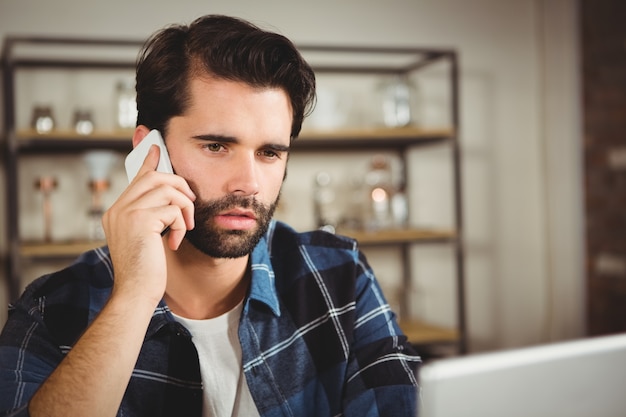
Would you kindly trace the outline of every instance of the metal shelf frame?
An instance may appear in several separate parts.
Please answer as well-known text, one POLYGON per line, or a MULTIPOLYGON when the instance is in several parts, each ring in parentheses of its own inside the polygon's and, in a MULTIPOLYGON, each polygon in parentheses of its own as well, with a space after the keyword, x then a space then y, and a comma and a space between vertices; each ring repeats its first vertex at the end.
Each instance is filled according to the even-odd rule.
MULTIPOLYGON (((16 98, 15 83, 17 70, 29 68, 89 69, 134 69, 137 54, 144 40, 112 39, 78 39, 74 38, 10 36, 4 39, 2 55, 2 70, 4 125, 2 143, 2 152, 5 174, 6 212, 5 230, 8 248, 4 263, 6 267, 5 278, 10 301, 17 299, 21 287, 20 282, 21 245, 18 227, 19 214, 18 199, 18 168, 20 155, 50 152, 72 153, 95 146, 121 150, 130 149, 130 144, 123 143, 119 137, 102 135, 89 143, 73 138, 43 138, 32 135, 25 137, 16 128, 16 98), (124 50, 123 54, 110 53, 114 49, 124 50), (75 49, 80 52, 67 53, 75 49), (105 51, 101 56, 99 50, 105 51)), ((359 149, 396 149, 407 165, 406 152, 410 147, 436 143, 447 143, 451 148, 454 207, 454 238, 443 239, 441 243, 453 245, 455 253, 458 350, 460 354, 467 353, 467 334, 465 296, 465 266, 464 262, 461 152, 458 134, 460 130, 459 99, 459 57, 454 49, 351 46, 297 45, 317 73, 401 75, 416 71, 437 62, 447 62, 450 89, 451 123, 449 131, 420 135, 416 133, 396 131, 396 136, 391 129, 386 137, 384 132, 360 132, 359 149), (354 57, 366 57, 369 61, 358 62, 354 57)), ((294 142, 294 151, 305 152, 309 150, 342 151, 354 149, 353 132, 343 132, 312 134, 303 131, 300 138, 294 142)), ((416 242, 399 241, 395 243, 402 248, 406 280, 411 278, 410 246, 416 242)))

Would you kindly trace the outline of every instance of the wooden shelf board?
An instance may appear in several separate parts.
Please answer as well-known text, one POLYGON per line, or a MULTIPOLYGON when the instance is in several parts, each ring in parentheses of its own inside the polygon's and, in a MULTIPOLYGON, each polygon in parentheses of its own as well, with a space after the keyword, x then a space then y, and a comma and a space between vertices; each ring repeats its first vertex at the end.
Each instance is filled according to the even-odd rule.
MULTIPOLYGON (((399 230, 386 230, 374 232, 370 232, 347 230, 339 230, 338 234, 346 235, 355 239, 361 244, 407 243, 421 241, 428 241, 447 240, 455 238, 455 233, 451 231, 441 230, 415 229, 399 230)), ((20 252, 22 256, 31 257, 44 257, 67 256, 78 255, 83 252, 105 244, 105 241, 73 241, 51 242, 34 242, 25 242, 20 245, 20 252)))
POLYGON ((96 131, 92 134, 88 135, 82 135, 70 130, 56 130, 46 134, 40 134, 33 130, 26 129, 16 132, 17 142, 17 146, 22 153, 49 153, 80 152, 87 151, 91 149, 108 149, 128 152, 132 147, 132 140, 133 130, 124 130, 96 131))
POLYGON ((16 131, 17 140, 24 141, 42 140, 67 141, 101 141, 105 140, 116 141, 127 141, 130 145, 134 129, 124 129, 105 131, 107 130, 97 130, 88 135, 81 135, 72 130, 66 130, 60 129, 51 131, 50 133, 42 134, 37 132, 33 129, 24 129, 16 131))
POLYGON ((410 126, 405 127, 392 128, 382 127, 356 128, 320 129, 303 129, 298 140, 311 141, 329 139, 340 139, 356 141, 365 140, 375 140, 393 138, 418 139, 441 138, 447 138, 451 136, 453 132, 451 129, 426 129, 410 126))
POLYGON ((84 252, 104 245, 107 242, 101 241, 68 241, 66 242, 25 242, 20 245, 20 254, 25 257, 70 257, 77 256, 84 252))
POLYGON ((459 341, 459 334, 457 330, 434 325, 415 320, 400 320, 398 324, 411 343, 416 344, 452 343, 455 343, 459 341))
POLYGON ((299 137, 293 144, 294 149, 320 149, 327 150, 344 149, 348 150, 372 148, 405 147, 412 145, 442 142, 453 138, 453 131, 449 129, 423 129, 416 127, 388 128, 379 127, 370 128, 346 128, 323 130, 306 129, 302 131, 299 137))
POLYGON ((408 228, 406 229, 392 229, 373 231, 352 230, 342 229, 337 230, 337 234, 348 236, 356 240, 363 245, 390 244, 418 242, 443 241, 451 240, 456 238, 456 233, 451 230, 436 229, 416 228, 408 228))

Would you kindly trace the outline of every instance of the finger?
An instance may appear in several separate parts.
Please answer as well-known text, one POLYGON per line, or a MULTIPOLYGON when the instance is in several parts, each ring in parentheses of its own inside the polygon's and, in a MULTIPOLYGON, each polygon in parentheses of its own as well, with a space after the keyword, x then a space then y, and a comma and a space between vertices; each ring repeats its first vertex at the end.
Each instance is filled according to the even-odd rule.
MULTIPOLYGON (((166 203, 168 206, 177 207, 179 211, 182 222, 175 225, 173 224, 168 224, 166 228, 170 231, 182 231, 181 241, 187 230, 192 230, 195 226, 195 210, 193 202, 189 200, 186 196, 177 195, 166 203)), ((179 217, 175 220, 178 221, 179 217)), ((174 233, 175 237, 176 233, 174 233)))
POLYGON ((167 227, 167 243, 169 248, 173 250, 177 250, 182 242, 188 230, 184 219, 180 210, 173 210, 174 206, 168 206, 163 208, 161 215, 164 221, 160 226, 167 227))
MULTIPOLYGON (((180 220, 180 224, 176 227, 185 230, 193 228, 194 224, 193 216, 194 210, 193 202, 187 196, 171 186, 162 185, 151 189, 139 198, 133 198, 128 195, 116 202, 103 216, 103 221, 106 226, 118 224, 123 225, 130 225, 134 228, 143 223, 146 230, 154 231, 158 229, 159 233, 174 222, 176 215, 180 220)), ((164 174, 170 176, 172 174, 164 174)))
POLYGON ((162 184, 154 188, 149 189, 139 197, 130 201, 128 207, 132 209, 147 209, 155 207, 167 206, 171 205, 176 207, 181 211, 185 211, 185 218, 190 226, 194 224, 187 221, 193 218, 194 206, 192 199, 187 195, 183 193, 178 189, 166 184, 162 184))
POLYGON ((170 230, 169 234, 168 232, 167 241, 168 246, 171 250, 175 251, 179 248, 185 236, 186 232, 185 230, 171 229, 170 230))
POLYGON ((152 144, 149 149, 145 159, 137 174, 136 178, 147 172, 154 171, 157 169, 160 156, 160 148, 156 145, 152 144))
POLYGON ((133 227, 138 224, 144 224, 141 228, 146 232, 156 234, 160 236, 164 229, 168 228, 170 232, 168 234, 172 232, 177 233, 181 231, 184 233, 186 232, 186 225, 182 215, 180 209, 171 205, 153 207, 148 209, 132 211, 128 213, 129 223, 129 227, 133 227))
POLYGON ((195 226, 195 208, 193 202, 192 203, 187 205, 183 207, 181 207, 181 211, 186 225, 187 230, 192 230, 195 226))
POLYGON ((125 199, 134 200, 141 198, 155 189, 164 190, 160 187, 166 186, 176 190, 181 193, 183 193, 190 201, 195 201, 196 197, 185 179, 177 175, 163 173, 148 169, 136 177, 131 184, 123 192, 125 199))

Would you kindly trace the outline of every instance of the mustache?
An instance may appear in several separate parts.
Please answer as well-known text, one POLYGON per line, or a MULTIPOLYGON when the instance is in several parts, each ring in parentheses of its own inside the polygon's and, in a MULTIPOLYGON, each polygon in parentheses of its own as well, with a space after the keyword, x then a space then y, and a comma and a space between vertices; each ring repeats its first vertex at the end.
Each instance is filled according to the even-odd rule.
POLYGON ((231 194, 214 200, 206 201, 202 200, 200 201, 196 201, 195 208, 195 212, 196 216, 201 215, 215 215, 223 211, 235 208, 251 209, 256 213, 263 213, 267 211, 267 208, 253 197, 249 197, 231 194))

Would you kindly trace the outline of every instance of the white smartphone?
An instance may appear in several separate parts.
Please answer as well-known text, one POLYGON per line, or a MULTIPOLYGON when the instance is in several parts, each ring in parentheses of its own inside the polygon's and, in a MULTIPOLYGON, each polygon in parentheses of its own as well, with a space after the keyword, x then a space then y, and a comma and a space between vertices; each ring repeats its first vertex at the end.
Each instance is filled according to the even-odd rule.
POLYGON ((165 146, 163 138, 158 130, 151 130, 143 139, 128 155, 125 160, 125 167, 129 183, 134 179, 144 162, 150 148, 154 144, 160 147, 160 158, 156 171, 173 174, 174 173, 171 164, 168 152, 165 146))

